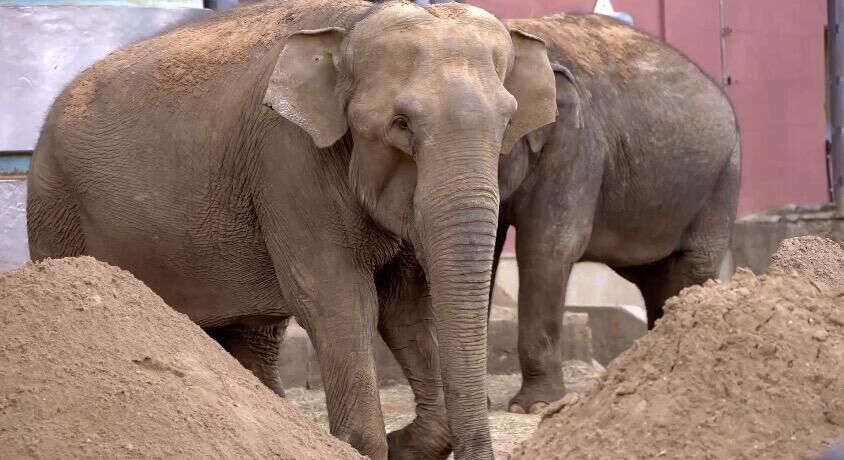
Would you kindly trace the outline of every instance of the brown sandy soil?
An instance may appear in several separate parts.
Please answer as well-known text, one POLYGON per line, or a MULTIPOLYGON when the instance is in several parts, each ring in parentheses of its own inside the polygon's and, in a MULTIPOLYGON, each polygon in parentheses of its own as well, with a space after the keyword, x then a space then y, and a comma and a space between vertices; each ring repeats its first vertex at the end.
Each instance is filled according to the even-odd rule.
POLYGON ((814 280, 776 270, 771 275, 757 276, 742 270, 728 283, 709 282, 705 287, 692 287, 666 302, 666 314, 652 331, 610 365, 606 377, 585 397, 568 396, 548 409, 538 431, 514 451, 514 459, 535 459, 810 459, 844 433, 844 285, 834 285, 836 269, 844 258, 844 249, 835 243, 803 238, 785 242, 775 262, 780 268, 794 269, 814 280))
MULTIPOLYGON (((539 415, 512 414, 506 410, 506 405, 512 395, 519 389, 522 377, 518 374, 512 375, 489 375, 488 380, 492 409, 490 415, 490 424, 494 450, 497 458, 502 459, 520 442, 534 432, 540 419, 539 415)), ((384 415, 387 432, 403 427, 413 419, 414 415, 413 395, 409 385, 395 385, 380 389, 382 409, 384 415)), ((301 388, 288 389, 287 394, 293 404, 308 415, 316 422, 327 428, 328 424, 325 404, 324 393, 320 390, 308 390, 301 388)), ((568 390, 573 393, 583 393, 591 389, 602 375, 586 363, 571 361, 564 363, 564 375, 568 390)))
POLYGON ((143 284, 128 273, 86 257, 48 261, 0 274, 0 459, 39 458, 173 458, 304 459, 362 458, 349 446, 333 438, 288 403, 273 394, 185 316, 175 312, 143 284))
POLYGON ((814 281, 823 283, 829 286, 844 288, 844 243, 815 236, 808 236, 788 239, 782 242, 777 252, 773 255, 770 270, 780 270, 786 272, 796 272, 802 276, 814 281))

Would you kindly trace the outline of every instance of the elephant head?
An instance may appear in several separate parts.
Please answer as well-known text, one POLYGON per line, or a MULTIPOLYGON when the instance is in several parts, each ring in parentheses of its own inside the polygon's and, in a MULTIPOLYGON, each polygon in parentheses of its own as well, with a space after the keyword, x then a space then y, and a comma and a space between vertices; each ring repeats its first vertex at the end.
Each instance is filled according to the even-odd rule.
POLYGON ((556 114, 554 78, 543 41, 527 34, 509 31, 488 12, 458 3, 424 6, 403 2, 391 2, 371 7, 349 31, 336 28, 302 31, 290 36, 281 52, 266 93, 265 103, 307 132, 318 147, 329 147, 349 132, 353 142, 348 181, 358 200, 379 225, 413 244, 431 285, 449 424, 456 456, 460 458, 491 458, 485 385, 486 365, 486 314, 499 205, 497 174, 499 156, 529 131, 553 122, 556 114))

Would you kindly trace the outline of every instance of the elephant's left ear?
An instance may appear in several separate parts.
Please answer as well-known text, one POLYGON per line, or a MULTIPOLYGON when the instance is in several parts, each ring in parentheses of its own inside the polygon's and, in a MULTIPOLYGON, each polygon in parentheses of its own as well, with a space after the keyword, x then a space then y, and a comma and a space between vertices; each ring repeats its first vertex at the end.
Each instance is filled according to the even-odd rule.
POLYGON ((510 31, 516 61, 504 82, 506 90, 517 99, 518 107, 504 136, 502 143, 502 154, 507 154, 519 139, 532 131, 554 122, 557 114, 555 80, 553 71, 547 55, 545 43, 539 38, 518 30, 510 31))
POLYGON ((344 110, 345 102, 338 93, 337 85, 339 79, 338 64, 341 43, 345 35, 345 31, 338 28, 324 28, 326 29, 300 31, 291 35, 281 51, 271 76, 264 99, 264 103, 307 132, 318 147, 327 147, 333 144, 345 134, 348 127, 344 110))

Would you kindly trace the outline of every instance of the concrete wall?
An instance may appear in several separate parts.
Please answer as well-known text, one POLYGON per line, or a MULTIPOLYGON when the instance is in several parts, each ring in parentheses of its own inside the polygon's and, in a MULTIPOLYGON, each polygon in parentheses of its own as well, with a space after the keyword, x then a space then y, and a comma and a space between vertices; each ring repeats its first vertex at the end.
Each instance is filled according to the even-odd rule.
MULTIPOLYGON (((595 306, 622 305, 636 307, 643 307, 644 303, 641 294, 636 286, 622 278, 604 264, 588 262, 575 264, 569 281, 566 294, 566 305, 579 306, 595 306)), ((501 306, 516 308, 519 289, 518 265, 516 260, 511 254, 501 258, 495 282, 494 303, 501 306)))
POLYGON ((837 241, 844 241, 844 215, 836 215, 832 206, 821 206, 819 207, 789 207, 775 211, 748 216, 738 221, 734 228, 731 252, 734 266, 750 268, 755 273, 765 273, 770 265, 770 259, 784 239, 801 236, 814 235, 825 237, 837 241))
POLYGON ((26 203, 26 184, 25 180, 5 179, 0 178, 0 272, 18 267, 28 260, 29 256, 27 243, 25 211, 26 203))
POLYGON ((26 7, 0 6, 0 151, 33 151, 48 110, 63 88, 85 69, 111 52, 140 40, 151 37, 168 28, 211 15, 212 11, 199 8, 163 8, 96 6, 36 6, 26 7))

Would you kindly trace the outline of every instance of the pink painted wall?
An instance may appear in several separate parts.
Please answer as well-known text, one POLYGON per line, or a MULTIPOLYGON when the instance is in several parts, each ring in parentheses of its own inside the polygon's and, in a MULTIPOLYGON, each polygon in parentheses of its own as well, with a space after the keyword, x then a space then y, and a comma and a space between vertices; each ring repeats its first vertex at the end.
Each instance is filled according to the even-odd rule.
POLYGON ((740 213, 776 207, 791 203, 803 204, 825 202, 829 199, 825 152, 826 126, 825 102, 824 31, 826 20, 826 2, 822 0, 781 1, 765 0, 725 0, 725 23, 732 31, 726 38, 726 69, 733 82, 727 89, 739 117, 743 148, 743 186, 739 207, 740 213))
MULTIPOLYGON (((801 204, 823 203, 829 200, 824 146, 826 125, 825 106, 824 29, 826 21, 826 1, 819 0, 724 0, 724 25, 733 31, 725 37, 725 70, 721 65, 720 10, 718 0, 613 0, 614 9, 631 14, 637 28, 659 37, 681 50, 717 81, 721 82, 723 70, 732 79, 727 91, 736 108, 742 134, 743 160, 742 188, 739 205, 739 215, 794 203, 801 204)), ((595 0, 467 0, 467 2, 484 8, 503 18, 531 17, 563 12, 586 12, 592 10, 595 0)))

